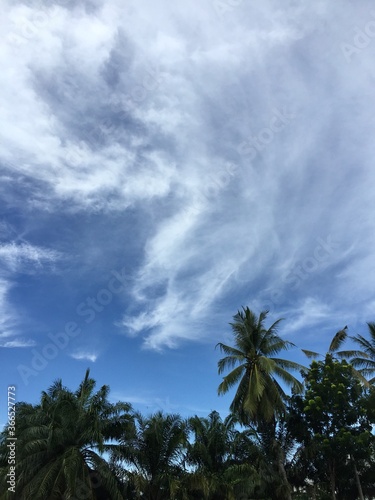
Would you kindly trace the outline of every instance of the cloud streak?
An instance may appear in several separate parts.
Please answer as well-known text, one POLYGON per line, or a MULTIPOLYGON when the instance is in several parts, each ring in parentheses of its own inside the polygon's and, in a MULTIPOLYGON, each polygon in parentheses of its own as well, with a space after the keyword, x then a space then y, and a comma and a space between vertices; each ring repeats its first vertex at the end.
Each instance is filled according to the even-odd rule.
POLYGON ((80 350, 70 354, 70 356, 74 359, 81 361, 82 360, 89 361, 93 363, 98 359, 98 354, 91 351, 80 350))
POLYGON ((0 260, 11 272, 19 271, 26 268, 31 265, 35 266, 36 268, 40 268, 45 264, 53 263, 61 259, 62 255, 58 252, 54 250, 43 248, 26 243, 17 244, 13 242, 12 243, 0 244, 0 260))

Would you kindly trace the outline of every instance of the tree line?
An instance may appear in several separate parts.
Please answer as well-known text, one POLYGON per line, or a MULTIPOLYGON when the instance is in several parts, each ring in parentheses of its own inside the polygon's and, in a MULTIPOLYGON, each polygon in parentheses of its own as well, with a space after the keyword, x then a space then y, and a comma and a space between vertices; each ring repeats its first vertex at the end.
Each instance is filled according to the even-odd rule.
POLYGON ((175 500, 279 500, 304 499, 361 500, 375 498, 375 323, 368 323, 368 336, 349 336, 345 327, 335 334, 325 354, 303 350, 312 359, 308 367, 278 356, 295 345, 278 335, 279 320, 266 327, 267 311, 256 314, 248 308, 243 308, 232 318, 232 346, 220 342, 217 346, 224 356, 218 363, 218 371, 223 377, 218 389, 219 395, 234 391, 229 415, 224 419, 214 410, 206 417, 183 418, 179 415, 160 412, 144 416, 125 402, 111 403, 109 399, 109 387, 105 385, 98 389, 88 369, 78 388, 74 392, 58 380, 42 393, 38 404, 16 403, 17 457, 12 481, 9 472, 9 444, 13 442, 7 425, 0 435, 0 499, 35 500, 81 499, 100 500, 120 500, 124 499, 175 500), (358 348, 350 351, 340 349, 349 337, 358 348))

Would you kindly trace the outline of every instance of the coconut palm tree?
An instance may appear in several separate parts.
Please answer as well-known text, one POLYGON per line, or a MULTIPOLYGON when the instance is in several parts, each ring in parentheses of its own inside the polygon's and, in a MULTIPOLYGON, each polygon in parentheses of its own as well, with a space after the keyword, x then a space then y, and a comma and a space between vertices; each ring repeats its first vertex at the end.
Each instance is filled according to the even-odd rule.
POLYGON ((175 499, 180 492, 182 483, 184 456, 187 443, 187 425, 178 414, 170 414, 166 415, 161 412, 157 412, 146 418, 139 413, 135 413, 135 425, 133 430, 125 429, 120 439, 120 446, 114 449, 111 455, 111 461, 118 469, 123 463, 127 468, 124 473, 137 493, 137 498, 143 497, 150 500, 175 499))
MULTIPOLYGON (((130 405, 124 403, 112 404, 108 401, 109 387, 104 385, 95 393, 95 382, 89 375, 89 369, 76 392, 71 391, 62 385, 62 380, 56 381, 48 390, 43 392, 39 404, 35 406, 23 404, 18 407, 16 424, 17 430, 16 497, 22 500, 32 498, 43 500, 66 498, 88 498, 97 499, 103 494, 117 500, 122 500, 118 482, 101 454, 111 447, 106 440, 115 437, 119 423, 123 425, 130 420, 130 405)), ((0 473, 0 486, 5 486, 3 468, 0 473)), ((2 445, 7 437, 7 429, 2 434, 2 445)))
POLYGON ((289 371, 300 371, 305 368, 298 363, 276 357, 281 351, 294 347, 294 344, 281 338, 277 332, 280 319, 275 322, 267 329, 264 323, 269 311, 262 311, 258 317, 246 306, 234 316, 234 322, 230 323, 234 337, 234 347, 219 342, 218 347, 226 356, 218 362, 218 370, 220 375, 227 369, 233 369, 224 378, 218 388, 218 394, 226 394, 232 387, 237 385, 237 389, 230 407, 231 412, 236 415, 243 424, 254 424, 259 432, 269 434, 272 429, 272 445, 269 449, 273 456, 268 458, 273 462, 282 480, 283 486, 274 498, 291 499, 290 487, 285 472, 285 457, 281 445, 276 436, 277 419, 282 417, 285 413, 285 404, 287 396, 281 384, 291 385, 294 391, 302 391, 302 384, 289 371))
MULTIPOLYGON (((359 355, 351 359, 351 362, 354 367, 357 368, 360 373, 365 376, 372 376, 375 372, 375 323, 372 322, 367 323, 369 331, 370 338, 368 339, 359 334, 351 338, 355 342, 361 347, 361 351, 359 355)), ((372 377, 369 381, 370 385, 375 383, 375 377, 372 377)))
POLYGON ((296 346, 290 342, 283 339, 276 332, 281 319, 277 320, 267 330, 263 324, 269 311, 262 311, 258 317, 247 307, 237 313, 234 317, 234 322, 230 323, 234 337, 234 347, 218 343, 220 350, 227 355, 218 362, 218 369, 220 375, 228 368, 235 368, 224 377, 218 389, 219 394, 226 394, 232 386, 239 384, 230 408, 232 413, 242 416, 244 421, 271 421, 285 410, 286 393, 280 383, 281 381, 297 390, 302 390, 302 384, 291 374, 290 370, 299 371, 305 367, 295 362, 275 357, 279 352, 296 346))
POLYGON ((346 326, 338 331, 333 337, 329 346, 328 351, 325 355, 323 355, 313 351, 302 349, 302 350, 307 357, 311 359, 315 359, 319 357, 323 358, 329 356, 346 360, 350 363, 350 366, 354 376, 366 387, 375 381, 375 377, 369 382, 365 377, 375 372, 375 323, 368 323, 370 331, 371 340, 369 341, 360 335, 354 336, 348 336, 348 327, 346 326), (365 350, 339 350, 342 345, 349 338, 361 346, 365 350))

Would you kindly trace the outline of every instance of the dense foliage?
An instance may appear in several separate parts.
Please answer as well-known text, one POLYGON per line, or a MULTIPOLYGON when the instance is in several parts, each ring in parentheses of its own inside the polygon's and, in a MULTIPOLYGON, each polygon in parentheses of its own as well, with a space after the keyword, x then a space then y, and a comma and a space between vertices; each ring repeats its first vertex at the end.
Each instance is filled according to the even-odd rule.
MULTIPOLYGON (((204 418, 196 416, 184 419, 179 415, 159 412, 145 416, 133 410, 130 404, 120 402, 114 405, 108 401, 109 388, 105 385, 95 392, 95 383, 88 371, 76 392, 64 387, 60 379, 41 395, 39 404, 18 403, 16 407, 17 449, 13 484, 9 474, 9 446, 12 442, 10 429, 6 426, 0 436, 0 499, 34 500, 83 499, 99 500, 134 499, 165 500, 169 499, 242 500, 336 499, 349 500, 375 498, 375 439, 373 430, 375 423, 375 324, 369 323, 369 338, 359 336, 351 338, 360 348, 356 351, 338 351, 348 336, 345 327, 333 337, 327 355, 305 367, 278 355, 293 345, 277 334, 278 321, 266 328, 267 312, 262 312, 258 317, 247 307, 235 315, 232 323, 233 345, 217 344, 225 356, 218 364, 220 375, 229 369, 218 388, 219 395, 235 388, 229 415, 224 421, 215 410, 204 418)), ((317 354, 303 351, 311 357, 317 354)))

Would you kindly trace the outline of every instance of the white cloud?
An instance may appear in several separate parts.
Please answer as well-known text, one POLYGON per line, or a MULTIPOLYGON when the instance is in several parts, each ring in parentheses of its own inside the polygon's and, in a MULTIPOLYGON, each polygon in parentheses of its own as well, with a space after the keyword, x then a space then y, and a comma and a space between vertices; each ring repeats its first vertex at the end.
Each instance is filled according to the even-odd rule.
POLYGON ((94 363, 98 358, 98 353, 95 353, 91 351, 79 350, 75 352, 70 354, 70 355, 73 359, 80 360, 87 360, 94 363))
MULTIPOLYGON (((210 409, 182 404, 175 401, 171 401, 169 397, 164 398, 149 394, 141 395, 133 395, 116 391, 110 393, 110 400, 114 403, 118 401, 121 401, 129 403, 133 405, 145 407, 149 413, 160 411, 167 413, 178 413, 183 415, 187 414, 189 415, 202 413, 207 415, 211 411, 210 409)), ((225 409, 222 413, 226 413, 225 409)))
POLYGON ((142 397, 143 396, 130 395, 127 393, 122 393, 114 391, 112 391, 110 395, 110 397, 111 401, 115 402, 120 401, 126 402, 132 404, 137 404, 147 406, 152 404, 152 398, 142 397))
POLYGON ((28 243, 22 243, 18 244, 14 243, 8 243, 4 244, 0 244, 0 259, 10 271, 17 271, 23 268, 23 266, 28 266, 31 264, 37 267, 42 267, 43 264, 48 263, 53 263, 62 258, 61 253, 53 250, 32 245, 28 243))
POLYGON ((286 331, 291 332, 299 331, 300 332, 306 331, 310 328, 325 323, 332 320, 334 316, 332 308, 328 304, 324 303, 313 297, 306 297, 299 306, 294 309, 288 311, 288 319, 287 324, 284 325, 286 331))
POLYGON ((7 348, 15 348, 30 347, 35 345, 35 340, 27 339, 19 336, 20 323, 20 319, 16 309, 11 303, 9 299, 9 293, 12 287, 13 283, 5 279, 0 277, 0 347, 7 348))
POLYGON ((9 281, 0 278, 0 337, 4 338, 12 335, 15 326, 16 320, 16 316, 10 305, 8 301, 8 294, 11 288, 11 284, 9 281))
POLYGON ((35 341, 31 340, 18 339, 10 341, 4 341, 0 339, 0 347, 7 348, 14 348, 31 347, 36 345, 35 341))

